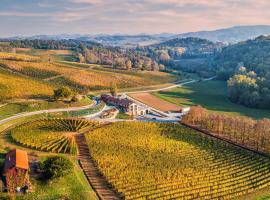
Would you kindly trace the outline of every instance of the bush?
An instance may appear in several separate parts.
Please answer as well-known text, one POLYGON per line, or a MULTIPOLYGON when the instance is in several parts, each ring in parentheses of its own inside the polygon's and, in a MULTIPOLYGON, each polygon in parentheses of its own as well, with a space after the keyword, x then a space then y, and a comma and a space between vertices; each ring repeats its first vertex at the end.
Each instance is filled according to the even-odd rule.
POLYGON ((65 98, 69 98, 71 97, 73 93, 71 89, 67 87, 63 86, 65 87, 62 87, 56 90, 54 90, 54 98, 57 100, 65 98))
POLYGON ((49 157, 44 160, 41 164, 41 169, 44 170, 44 171, 46 178, 57 178, 62 177, 66 175, 70 172, 71 172, 73 168, 73 164, 72 163, 68 158, 59 156, 52 156, 54 157, 49 157))

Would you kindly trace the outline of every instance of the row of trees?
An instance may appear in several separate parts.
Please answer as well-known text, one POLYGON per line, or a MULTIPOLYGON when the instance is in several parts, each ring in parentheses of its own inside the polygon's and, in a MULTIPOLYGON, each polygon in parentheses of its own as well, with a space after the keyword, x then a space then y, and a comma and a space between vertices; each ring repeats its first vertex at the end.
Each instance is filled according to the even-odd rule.
POLYGON ((195 126, 200 129, 209 131, 211 134, 216 135, 222 138, 227 139, 237 144, 239 144, 251 149, 266 153, 270 153, 270 120, 268 119, 255 120, 247 117, 233 116, 228 115, 224 114, 218 114, 209 112, 201 106, 192 107, 189 113, 183 117, 182 122, 189 125, 195 126))

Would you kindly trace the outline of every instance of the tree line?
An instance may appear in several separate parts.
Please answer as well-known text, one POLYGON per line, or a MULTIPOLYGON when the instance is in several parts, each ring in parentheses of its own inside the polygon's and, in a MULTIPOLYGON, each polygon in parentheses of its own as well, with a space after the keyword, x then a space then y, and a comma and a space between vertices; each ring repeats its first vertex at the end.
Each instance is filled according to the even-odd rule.
POLYGON ((251 149, 256 150, 260 152, 266 153, 270 153, 270 120, 268 119, 255 120, 251 118, 242 116, 233 116, 225 114, 221 114, 213 113, 208 111, 204 108, 200 106, 196 106, 191 108, 190 112, 184 116, 181 122, 185 124, 194 126, 199 129, 206 130, 211 134, 215 135, 251 149))
POLYGON ((96 64, 100 64, 110 66, 113 68, 129 70, 135 69, 136 70, 160 71, 165 70, 165 66, 157 60, 154 59, 148 56, 145 52, 139 51, 136 49, 127 49, 119 47, 106 47, 101 44, 95 42, 70 39, 68 40, 43 40, 37 39, 31 40, 28 39, 24 40, 13 40, 9 41, 11 47, 42 49, 68 50, 72 50, 75 54, 78 62, 85 63, 96 64))

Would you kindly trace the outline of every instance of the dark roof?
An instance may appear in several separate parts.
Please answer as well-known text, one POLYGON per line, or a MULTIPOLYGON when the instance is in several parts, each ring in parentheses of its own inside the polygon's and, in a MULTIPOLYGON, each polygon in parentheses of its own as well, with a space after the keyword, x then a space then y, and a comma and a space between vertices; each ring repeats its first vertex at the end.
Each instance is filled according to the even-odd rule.
POLYGON ((28 159, 27 152, 17 149, 13 149, 15 150, 12 150, 6 154, 4 169, 3 173, 4 172, 5 173, 10 169, 14 167, 27 170, 29 169, 28 159))
POLYGON ((123 106, 126 107, 134 103, 134 102, 126 98, 122 99, 117 98, 110 95, 104 94, 102 96, 101 94, 101 99, 106 102, 114 104, 119 106, 123 106))

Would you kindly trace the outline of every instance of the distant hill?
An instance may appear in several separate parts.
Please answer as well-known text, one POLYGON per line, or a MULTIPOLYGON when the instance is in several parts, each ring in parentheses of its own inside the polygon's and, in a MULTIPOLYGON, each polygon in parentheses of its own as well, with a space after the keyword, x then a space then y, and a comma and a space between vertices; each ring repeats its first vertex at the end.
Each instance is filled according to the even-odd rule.
POLYGON ((239 26, 211 31, 206 31, 192 32, 180 34, 163 33, 159 34, 136 34, 132 35, 122 34, 112 34, 114 35, 102 34, 93 35, 87 34, 70 34, 48 35, 37 35, 29 37, 16 37, 8 38, 13 40, 16 39, 20 40, 24 39, 28 39, 53 40, 73 39, 77 40, 88 41, 93 41, 108 46, 125 46, 129 47, 140 46, 146 46, 163 42, 169 40, 177 38, 183 38, 194 37, 198 38, 205 39, 215 42, 232 43, 236 43, 240 41, 244 41, 249 39, 253 39, 261 35, 270 35, 270 25, 258 25, 254 26, 239 26))
POLYGON ((215 42, 232 43, 236 43, 242 41, 248 40, 249 39, 253 39, 261 35, 270 35, 270 26, 266 25, 257 25, 255 26, 237 26, 229 28, 216 30, 212 31, 208 31, 192 32, 180 34, 175 37, 177 37, 181 38, 192 37, 196 37, 206 39, 215 42))
POLYGON ((270 36, 260 36, 252 40, 249 40, 225 47, 214 59, 214 66, 218 71, 223 73, 224 78, 227 79, 233 75, 238 70, 239 66, 243 66, 247 68, 248 71, 254 71, 260 76, 270 78, 270 36))

